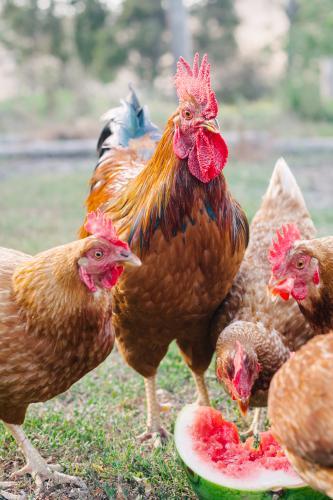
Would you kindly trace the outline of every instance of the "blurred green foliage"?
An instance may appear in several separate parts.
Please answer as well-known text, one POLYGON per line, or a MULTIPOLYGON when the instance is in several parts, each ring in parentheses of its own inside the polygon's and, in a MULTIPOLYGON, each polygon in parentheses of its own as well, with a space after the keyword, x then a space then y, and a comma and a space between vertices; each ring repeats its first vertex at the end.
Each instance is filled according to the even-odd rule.
POLYGON ((7 47, 15 52, 18 62, 21 62, 34 56, 41 53, 53 55, 63 61, 67 59, 68 55, 65 47, 64 38, 64 25, 61 18, 55 14, 55 10, 56 4, 55 0, 50 0, 47 8, 41 9, 38 0, 27 0, 23 2, 17 2, 13 0, 4 0, 2 8, 2 16, 3 22, 0 39, 7 47))
MULTIPOLYGON (((10 51, 17 64, 18 78, 28 93, 45 95, 45 113, 56 113, 58 91, 64 89, 74 96, 72 101, 79 104, 72 113, 83 114, 91 95, 91 88, 94 81, 110 83, 125 69, 128 81, 135 74, 149 91, 153 89, 164 96, 171 97, 172 91, 167 83, 175 62, 172 55, 172 33, 170 21, 170 6, 177 4, 168 0, 37 0, 0 0, 0 43, 10 51)), ((214 68, 214 86, 219 98, 226 102, 236 103, 270 97, 275 98, 282 93, 289 108, 304 118, 333 120, 333 98, 324 96, 320 91, 321 83, 320 69, 324 58, 331 58, 333 67, 333 0, 288 0, 280 6, 285 9, 290 24, 285 43, 287 58, 286 72, 279 92, 273 93, 270 81, 262 75, 261 64, 270 57, 269 48, 256 59, 245 59, 240 55, 236 38, 236 30, 240 23, 235 3, 231 0, 194 0, 186 3, 187 11, 186 21, 192 38, 192 47, 201 53, 208 52, 214 68)))
POLYGON ((333 100, 324 98, 320 93, 320 67, 325 57, 333 58, 333 0, 290 0, 287 9, 290 25, 287 44, 288 64, 286 75, 286 94, 291 108, 301 115, 307 118, 317 119, 322 118, 333 119, 333 100))

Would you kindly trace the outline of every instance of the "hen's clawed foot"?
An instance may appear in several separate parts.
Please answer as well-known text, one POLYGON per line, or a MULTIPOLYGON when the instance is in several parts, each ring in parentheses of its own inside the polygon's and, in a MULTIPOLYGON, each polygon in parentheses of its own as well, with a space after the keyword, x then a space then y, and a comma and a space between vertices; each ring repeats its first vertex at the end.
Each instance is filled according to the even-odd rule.
POLYGON ((60 472, 61 468, 60 465, 48 464, 28 439, 24 433, 23 429, 19 426, 12 424, 5 424, 12 434, 20 446, 25 457, 26 461, 26 465, 21 470, 14 472, 11 476, 11 480, 29 473, 35 482, 37 487, 36 495, 40 493, 43 487, 45 481, 50 481, 54 484, 72 484, 86 490, 87 488, 83 480, 77 477, 64 474, 60 472))
POLYGON ((27 497, 24 495, 18 495, 2 490, 12 487, 16 486, 16 483, 12 481, 7 481, 5 482, 0 482, 0 499, 1 497, 7 500, 23 500, 27 497))
POLYGON ((240 438, 245 438, 253 436, 257 437, 259 436, 261 431, 264 427, 263 420, 265 415, 263 409, 261 408, 256 408, 255 410, 253 419, 251 425, 248 430, 241 433, 240 434, 240 438))
POLYGON ((165 445, 168 440, 170 436, 170 435, 163 427, 160 427, 156 430, 152 430, 148 428, 145 432, 138 436, 137 438, 140 443, 142 443, 146 441, 151 440, 153 441, 153 445, 155 448, 165 445))
POLYGON ((43 460, 31 460, 21 469, 15 472, 10 477, 14 479, 26 474, 30 474, 35 482, 37 487, 36 493, 39 494, 43 487, 45 481, 52 481, 53 484, 72 484, 82 488, 83 489, 87 488, 83 480, 77 477, 69 475, 59 472, 62 468, 57 464, 48 464, 43 460))

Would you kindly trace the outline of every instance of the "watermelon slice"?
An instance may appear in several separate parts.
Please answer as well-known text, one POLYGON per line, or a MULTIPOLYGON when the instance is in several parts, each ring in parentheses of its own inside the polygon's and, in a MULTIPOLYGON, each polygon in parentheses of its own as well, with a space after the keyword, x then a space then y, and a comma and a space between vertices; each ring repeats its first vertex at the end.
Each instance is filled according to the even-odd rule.
POLYGON ((261 433, 259 443, 255 443, 251 437, 245 443, 241 442, 237 428, 233 423, 225 421, 220 412, 210 407, 199 407, 195 405, 188 405, 180 413, 177 419, 175 429, 175 443, 179 456, 194 490, 199 498, 208 500, 229 499, 257 499, 286 498, 296 500, 316 500, 329 498, 321 493, 313 490, 305 485, 293 469, 279 445, 269 431, 261 433))

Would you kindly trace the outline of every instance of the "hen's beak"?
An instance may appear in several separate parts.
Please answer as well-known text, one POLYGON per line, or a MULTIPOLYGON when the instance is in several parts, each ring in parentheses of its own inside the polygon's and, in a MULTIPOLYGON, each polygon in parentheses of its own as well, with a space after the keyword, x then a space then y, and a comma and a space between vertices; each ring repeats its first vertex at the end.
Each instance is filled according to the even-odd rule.
POLYGON ((202 126, 211 132, 215 133, 219 133, 220 132, 218 120, 216 119, 210 119, 212 120, 207 120, 202 123, 202 126))
POLYGON ((250 402, 250 398, 249 397, 247 398, 243 398, 237 399, 237 402, 241 412, 243 416, 246 416, 249 406, 250 402))
POLYGON ((290 297, 290 295, 294 287, 294 282, 295 282, 294 278, 288 277, 290 278, 277 279, 272 276, 269 282, 268 287, 269 292, 274 296, 279 295, 283 300, 287 301, 290 297))
POLYGON ((120 253, 117 260, 126 266, 132 266, 136 267, 137 266, 141 266, 142 264, 141 260, 133 253, 129 250, 128 250, 123 249, 120 253))

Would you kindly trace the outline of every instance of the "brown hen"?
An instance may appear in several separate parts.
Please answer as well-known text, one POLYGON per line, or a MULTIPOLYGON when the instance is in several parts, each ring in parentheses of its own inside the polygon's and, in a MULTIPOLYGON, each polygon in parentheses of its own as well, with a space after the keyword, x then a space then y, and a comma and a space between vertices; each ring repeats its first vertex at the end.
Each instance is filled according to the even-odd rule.
MULTIPOLYGON (((216 351, 216 371, 218 379, 223 383, 233 399, 237 400, 242 412, 246 413, 248 406, 262 407, 267 405, 267 393, 272 376, 289 357, 290 350, 295 351, 314 334, 295 304, 280 302, 273 304, 266 288, 270 274, 270 265, 268 259, 268 250, 277 227, 292 220, 297 220, 304 236, 309 237, 314 235, 315 229, 296 181, 285 161, 281 158, 276 165, 262 203, 251 224, 250 233, 250 241, 238 274, 226 299, 215 315, 212 325, 212 336, 216 351)), ((259 413, 256 411, 256 419, 252 424, 257 429, 259 413)))
POLYGON ((13 476, 29 473, 35 478, 39 490, 45 480, 50 479, 60 483, 71 482, 81 484, 80 479, 57 472, 56 466, 48 465, 28 440, 21 427, 29 404, 46 401, 65 391, 83 376, 102 362, 111 351, 114 343, 114 334, 111 325, 111 297, 110 290, 122 272, 122 263, 138 265, 141 261, 131 253, 127 245, 117 238, 109 220, 105 220, 101 215, 89 214, 86 228, 93 236, 45 251, 33 257, 10 249, 0 248, 0 418, 19 444, 27 461, 27 465, 13 476))
POLYGON ((277 241, 273 242, 271 250, 272 274, 270 282, 271 293, 287 300, 291 297, 295 299, 301 311, 317 334, 323 334, 333 329, 333 237, 327 237, 309 240, 304 240, 304 235, 300 233, 297 225, 291 225, 278 233, 277 241))
POLYGON ((333 499, 333 424, 332 420, 333 408, 333 397, 332 393, 333 381, 333 332, 326 335, 319 335, 312 339, 296 353, 282 367, 273 378, 269 392, 268 411, 273 434, 284 449, 293 466, 303 480, 314 488, 323 491, 333 499))

